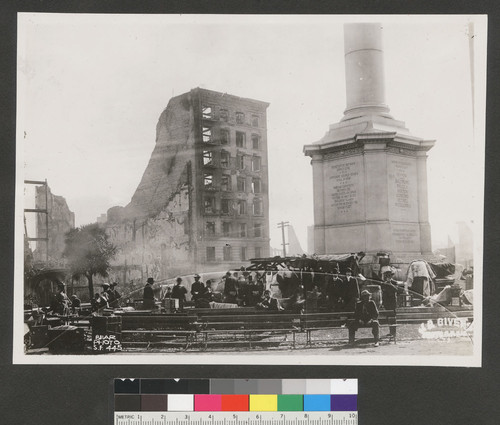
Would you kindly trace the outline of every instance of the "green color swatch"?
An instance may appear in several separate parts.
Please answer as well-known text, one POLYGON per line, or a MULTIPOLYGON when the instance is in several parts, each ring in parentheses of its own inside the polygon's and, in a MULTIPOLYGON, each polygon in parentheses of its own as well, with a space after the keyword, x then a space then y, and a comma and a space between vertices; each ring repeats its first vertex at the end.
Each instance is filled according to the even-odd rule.
POLYGON ((303 411, 303 395, 294 395, 287 394, 283 395, 278 395, 278 411, 303 411))

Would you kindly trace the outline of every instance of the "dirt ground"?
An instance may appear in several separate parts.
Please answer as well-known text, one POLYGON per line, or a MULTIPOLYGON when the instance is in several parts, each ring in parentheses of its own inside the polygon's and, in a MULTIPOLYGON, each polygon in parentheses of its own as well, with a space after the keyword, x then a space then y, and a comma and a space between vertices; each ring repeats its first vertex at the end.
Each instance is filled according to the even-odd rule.
MULTIPOLYGON (((381 327, 381 341, 378 347, 374 346, 370 329, 360 329, 356 334, 356 342, 352 345, 347 344, 348 336, 347 329, 317 331, 312 334, 312 344, 307 346, 305 334, 301 333, 296 334, 296 348, 292 349, 292 335, 267 336, 255 341, 250 349, 247 343, 216 345, 209 345, 208 350, 204 351, 201 345, 194 345, 184 352, 191 354, 251 354, 264 355, 268 354, 291 355, 323 355, 327 354, 352 355, 433 355, 469 356, 473 354, 472 330, 468 329, 467 336, 456 336, 448 338, 426 339, 419 333, 419 325, 415 324, 398 325, 397 334, 397 342, 389 341, 387 327, 381 327)), ((129 349, 119 354, 144 353, 166 353, 179 352, 179 350, 153 347, 146 349, 129 349)))

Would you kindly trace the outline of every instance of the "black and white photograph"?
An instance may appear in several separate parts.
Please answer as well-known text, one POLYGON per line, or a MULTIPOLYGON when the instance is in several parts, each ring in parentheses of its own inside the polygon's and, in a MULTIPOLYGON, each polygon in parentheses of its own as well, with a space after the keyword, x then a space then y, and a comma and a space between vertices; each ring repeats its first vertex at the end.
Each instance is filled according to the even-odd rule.
POLYGON ((19 13, 17 31, 16 199, 13 363, 22 364, 245 364, 481 366, 482 294, 487 18, 483 15, 191 15, 19 13))

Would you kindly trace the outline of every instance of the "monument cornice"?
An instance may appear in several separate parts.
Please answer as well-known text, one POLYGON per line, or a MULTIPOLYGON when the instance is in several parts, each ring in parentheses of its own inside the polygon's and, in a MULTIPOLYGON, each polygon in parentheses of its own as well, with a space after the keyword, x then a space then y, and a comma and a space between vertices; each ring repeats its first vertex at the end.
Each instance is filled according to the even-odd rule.
MULTIPOLYGON (((303 151, 305 155, 310 156, 325 155, 338 153, 344 151, 349 151, 355 149, 360 153, 366 151, 365 146, 370 145, 384 145, 379 149, 370 148, 369 151, 377 150, 392 151, 392 153, 398 153, 393 149, 403 149, 408 153, 416 154, 416 152, 427 152, 435 145, 435 140, 425 140, 410 136, 403 136, 395 132, 375 132, 373 133, 363 133, 357 134, 353 137, 339 141, 313 144, 304 146, 303 151)), ((346 152, 347 155, 355 152, 346 152)), ((404 154, 405 152, 398 152, 404 154)))

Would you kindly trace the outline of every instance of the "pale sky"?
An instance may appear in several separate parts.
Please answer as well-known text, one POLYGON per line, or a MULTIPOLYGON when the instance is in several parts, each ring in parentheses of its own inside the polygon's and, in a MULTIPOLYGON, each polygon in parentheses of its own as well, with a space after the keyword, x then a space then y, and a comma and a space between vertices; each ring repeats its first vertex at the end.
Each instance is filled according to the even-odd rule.
MULTIPOLYGON (((481 215, 483 200, 482 196, 484 139, 478 136, 484 129, 484 114, 476 109, 476 137, 473 130, 468 22, 475 19, 475 78, 485 73, 485 19, 462 16, 382 16, 378 17, 304 16, 75 15, 22 14, 19 21, 18 84, 18 148, 26 179, 47 180, 54 194, 64 196, 79 225, 93 222, 111 206, 128 204, 140 180, 154 147, 157 120, 171 97, 199 87, 269 102, 268 121, 269 184, 271 245, 278 248, 282 237, 276 224, 283 220, 292 223, 303 248, 307 249, 306 227, 313 224, 312 172, 309 158, 302 154, 303 146, 319 140, 333 123, 341 120, 345 106, 345 90, 342 24, 347 21, 382 22, 385 55, 386 99, 394 118, 405 122, 412 135, 437 141, 428 158, 429 211, 434 248, 449 235, 456 241, 456 221, 477 222, 481 215)), ((484 87, 475 85, 476 105, 484 106, 484 87)))

